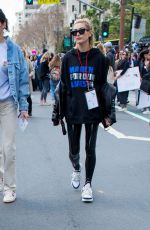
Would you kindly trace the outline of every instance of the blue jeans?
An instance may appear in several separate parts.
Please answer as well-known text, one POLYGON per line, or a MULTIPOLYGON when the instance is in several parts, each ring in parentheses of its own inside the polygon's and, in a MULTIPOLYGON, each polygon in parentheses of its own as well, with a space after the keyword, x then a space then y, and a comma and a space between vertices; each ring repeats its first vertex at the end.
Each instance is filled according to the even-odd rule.
POLYGON ((42 81, 43 86, 41 94, 41 102, 43 99, 45 103, 46 102, 48 90, 49 88, 49 78, 45 77, 42 81))
POLYGON ((56 99, 55 98, 54 93, 57 85, 59 81, 58 79, 58 81, 50 80, 50 91, 52 100, 56 99))

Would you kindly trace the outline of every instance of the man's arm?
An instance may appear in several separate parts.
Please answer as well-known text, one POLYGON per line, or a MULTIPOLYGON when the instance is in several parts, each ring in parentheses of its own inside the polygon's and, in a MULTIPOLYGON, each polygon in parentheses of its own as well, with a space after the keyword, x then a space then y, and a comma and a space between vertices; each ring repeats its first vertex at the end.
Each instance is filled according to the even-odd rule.
POLYGON ((29 97, 29 82, 28 69, 27 64, 24 58, 22 51, 19 48, 18 53, 19 53, 20 67, 19 84, 18 100, 19 102, 19 110, 21 113, 21 117, 22 115, 25 119, 27 116, 28 106, 27 99, 28 95, 29 97))

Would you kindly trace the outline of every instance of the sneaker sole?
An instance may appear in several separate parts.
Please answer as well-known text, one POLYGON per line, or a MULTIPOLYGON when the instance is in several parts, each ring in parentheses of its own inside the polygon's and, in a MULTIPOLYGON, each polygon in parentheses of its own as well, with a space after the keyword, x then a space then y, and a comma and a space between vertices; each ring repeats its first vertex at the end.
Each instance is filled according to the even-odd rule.
POLYGON ((80 183, 76 188, 73 184, 72 182, 71 185, 74 189, 78 189, 80 187, 80 183))
POLYGON ((11 203, 15 201, 16 199, 16 198, 10 201, 7 201, 3 200, 4 203, 11 203))
POLYGON ((88 203, 89 203, 93 202, 93 198, 82 198, 82 201, 88 203))

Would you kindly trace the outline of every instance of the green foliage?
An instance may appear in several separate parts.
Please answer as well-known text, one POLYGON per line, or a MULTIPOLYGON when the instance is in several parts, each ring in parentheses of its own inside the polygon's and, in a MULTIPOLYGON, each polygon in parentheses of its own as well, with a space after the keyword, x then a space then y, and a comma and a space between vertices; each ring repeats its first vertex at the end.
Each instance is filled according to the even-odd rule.
MULTIPOLYGON (((116 0, 115 2, 111 2, 110 0, 91 0, 91 4, 108 12, 105 16, 105 21, 109 21, 109 39, 112 39, 119 38, 120 20, 120 0, 116 0)), ((143 1, 135 0, 127 0, 125 22, 125 38, 129 38, 130 31, 132 7, 134 7, 134 12, 139 14, 144 18, 147 20, 146 27, 146 35, 150 35, 150 4, 149 0, 141 0, 143 1)), ((94 29, 96 40, 98 39, 99 35, 100 33, 101 35, 101 23, 100 14, 95 9, 89 8, 91 9, 87 10, 87 15, 92 21, 94 29)))

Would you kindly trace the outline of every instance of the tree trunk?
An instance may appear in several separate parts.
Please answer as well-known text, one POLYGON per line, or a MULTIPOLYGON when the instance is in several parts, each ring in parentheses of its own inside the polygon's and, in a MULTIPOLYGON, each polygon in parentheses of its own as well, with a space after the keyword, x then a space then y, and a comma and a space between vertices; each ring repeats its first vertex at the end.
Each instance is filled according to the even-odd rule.
POLYGON ((120 10, 120 37, 119 50, 123 49, 124 47, 124 34, 125 20, 125 12, 126 0, 120 0, 120 7, 121 5, 120 10))

